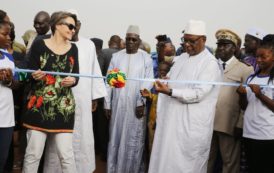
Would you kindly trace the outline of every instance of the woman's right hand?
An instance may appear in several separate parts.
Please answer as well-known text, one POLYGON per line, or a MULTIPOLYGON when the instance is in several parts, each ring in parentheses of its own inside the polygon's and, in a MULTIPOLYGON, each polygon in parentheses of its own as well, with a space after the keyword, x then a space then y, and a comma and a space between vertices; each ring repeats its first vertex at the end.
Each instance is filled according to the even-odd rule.
POLYGON ((9 68, 3 68, 5 69, 0 69, 0 81, 3 81, 4 83, 8 83, 12 81, 13 77, 12 70, 9 68))
POLYGON ((149 98, 150 96, 150 92, 146 89, 142 89, 144 90, 140 90, 140 94, 141 92, 142 97, 149 98))
POLYGON ((4 69, 0 69, 0 81, 4 81, 5 78, 4 69))
POLYGON ((242 83, 237 89, 238 90, 236 90, 239 95, 246 95, 247 93, 246 89, 243 85, 242 87, 242 83))
POLYGON ((40 69, 32 73, 32 75, 33 79, 38 80, 44 80, 44 79, 46 75, 46 73, 41 71, 40 69))

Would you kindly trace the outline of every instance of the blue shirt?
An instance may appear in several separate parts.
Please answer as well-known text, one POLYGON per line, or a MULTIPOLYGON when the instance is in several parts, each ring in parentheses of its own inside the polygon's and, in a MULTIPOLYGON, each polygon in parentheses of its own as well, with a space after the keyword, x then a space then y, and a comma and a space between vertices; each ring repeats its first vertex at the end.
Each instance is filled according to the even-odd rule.
POLYGON ((151 55, 151 57, 153 61, 153 66, 154 78, 158 78, 158 56, 157 52, 152 52, 151 55))

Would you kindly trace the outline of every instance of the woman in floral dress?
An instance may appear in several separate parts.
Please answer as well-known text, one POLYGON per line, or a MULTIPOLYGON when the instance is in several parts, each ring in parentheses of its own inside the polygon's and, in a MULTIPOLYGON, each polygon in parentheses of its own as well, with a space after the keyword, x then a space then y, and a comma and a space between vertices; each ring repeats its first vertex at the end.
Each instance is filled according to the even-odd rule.
POLYGON ((50 71, 70 73, 79 73, 78 56, 78 50, 75 44, 69 43, 75 31, 75 24, 77 20, 75 15, 65 12, 56 12, 52 14, 50 22, 52 34, 51 38, 42 40, 42 38, 33 43, 31 50, 31 54, 29 62, 29 68, 36 70, 32 75, 31 84, 32 85, 26 111, 23 122, 23 126, 27 127, 27 147, 24 162, 23 172, 28 173, 37 172, 38 167, 44 148, 47 137, 51 137, 53 139, 57 149, 59 158, 62 165, 62 171, 65 173, 75 173, 76 169, 72 147, 72 135, 74 122, 75 102, 71 88, 77 84, 78 78, 67 76, 52 75, 44 73, 43 71, 50 71))

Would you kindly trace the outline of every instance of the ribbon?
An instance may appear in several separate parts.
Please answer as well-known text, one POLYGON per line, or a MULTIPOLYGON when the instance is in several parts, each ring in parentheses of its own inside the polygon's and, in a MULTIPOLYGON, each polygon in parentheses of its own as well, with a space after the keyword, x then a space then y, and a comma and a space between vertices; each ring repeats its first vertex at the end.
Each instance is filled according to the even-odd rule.
MULTIPOLYGON (((149 82, 154 82, 157 80, 161 82, 170 83, 189 84, 209 85, 220 86, 227 86, 238 87, 241 85, 247 87, 248 87, 248 84, 235 83, 225 82, 220 82, 206 81, 188 80, 169 80, 157 79, 153 79, 145 78, 147 79, 135 78, 126 78, 126 80, 136 81, 149 82)), ((47 71, 43 71, 44 73, 49 74, 63 76, 81 77, 92 78, 100 78, 104 79, 106 78, 105 76, 101 76, 88 74, 83 74, 69 73, 57 72, 47 71)), ((32 73, 36 71, 37 70, 22 69, 16 68, 15 67, 14 72, 22 73, 20 72, 27 73, 32 73)), ((274 85, 260 85, 261 88, 274 88, 274 85)))

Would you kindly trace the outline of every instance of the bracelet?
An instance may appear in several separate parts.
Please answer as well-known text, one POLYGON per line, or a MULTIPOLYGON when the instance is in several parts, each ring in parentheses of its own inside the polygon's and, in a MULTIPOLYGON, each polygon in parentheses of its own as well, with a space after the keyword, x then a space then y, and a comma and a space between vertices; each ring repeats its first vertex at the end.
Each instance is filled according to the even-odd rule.
POLYGON ((171 96, 172 96, 172 91, 174 90, 170 89, 168 95, 171 96))
POLYGON ((6 85, 7 87, 11 87, 13 82, 13 80, 12 80, 7 84, 6 85))

